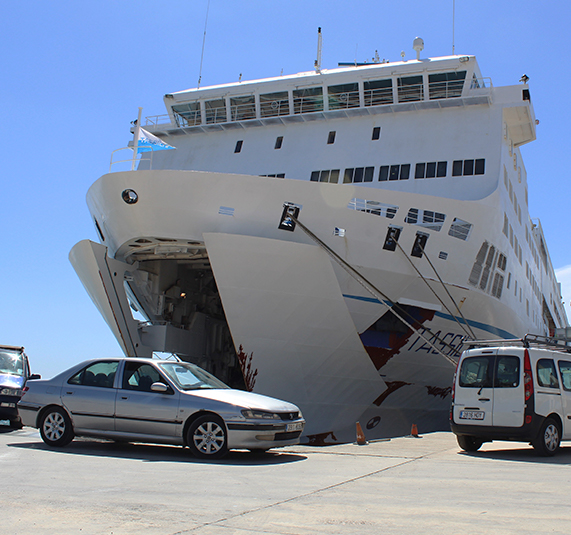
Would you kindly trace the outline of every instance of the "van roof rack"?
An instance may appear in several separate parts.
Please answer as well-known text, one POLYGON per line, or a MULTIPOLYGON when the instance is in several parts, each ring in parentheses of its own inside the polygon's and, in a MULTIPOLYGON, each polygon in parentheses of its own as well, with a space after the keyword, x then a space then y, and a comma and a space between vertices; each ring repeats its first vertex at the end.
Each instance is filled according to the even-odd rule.
POLYGON ((498 346, 521 345, 526 348, 534 347, 545 348, 558 348, 559 350, 571 353, 571 339, 567 338, 551 337, 540 335, 531 334, 527 333, 523 338, 515 339, 476 340, 465 340, 464 343, 470 349, 479 346, 498 346))

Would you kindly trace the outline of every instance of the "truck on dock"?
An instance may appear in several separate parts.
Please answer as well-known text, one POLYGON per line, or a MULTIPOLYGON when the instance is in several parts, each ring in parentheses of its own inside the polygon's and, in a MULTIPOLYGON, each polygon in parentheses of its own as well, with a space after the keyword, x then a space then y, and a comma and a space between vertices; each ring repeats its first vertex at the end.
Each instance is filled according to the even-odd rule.
POLYGON ((0 420, 9 420, 11 428, 20 428, 22 425, 17 408, 17 404, 22 395, 22 391, 27 380, 41 378, 37 374, 31 375, 30 370, 29 361, 23 347, 4 345, 0 345, 0 420))

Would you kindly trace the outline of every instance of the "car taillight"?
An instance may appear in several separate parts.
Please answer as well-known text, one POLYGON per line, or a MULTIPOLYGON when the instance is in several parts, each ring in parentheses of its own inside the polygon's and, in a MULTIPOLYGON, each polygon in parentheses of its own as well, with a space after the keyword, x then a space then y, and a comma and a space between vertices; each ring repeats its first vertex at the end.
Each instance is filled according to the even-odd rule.
POLYGON ((534 391, 533 386, 533 382, 531 364, 530 360, 529 351, 525 348, 524 355, 524 379, 525 397, 525 401, 528 401, 532 396, 534 391))

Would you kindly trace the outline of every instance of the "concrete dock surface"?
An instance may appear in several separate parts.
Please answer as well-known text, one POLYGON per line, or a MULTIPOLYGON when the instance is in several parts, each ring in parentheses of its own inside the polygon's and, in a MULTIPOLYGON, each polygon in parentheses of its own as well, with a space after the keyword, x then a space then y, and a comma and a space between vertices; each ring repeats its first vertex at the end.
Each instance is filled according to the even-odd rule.
POLYGON ((298 446, 257 454, 236 450, 220 461, 206 462, 193 458, 188 449, 167 446, 128 444, 78 439, 59 451, 45 446, 35 429, 11 430, 0 425, 0 463, 2 506, 0 529, 1 534, 82 534, 238 535, 253 534, 297 535, 304 534, 534 534, 571 534, 571 444, 562 447, 554 458, 540 458, 528 444, 505 442, 486 443, 478 453, 462 453, 453 434, 444 432, 374 442, 361 446, 351 444, 323 447, 298 446))

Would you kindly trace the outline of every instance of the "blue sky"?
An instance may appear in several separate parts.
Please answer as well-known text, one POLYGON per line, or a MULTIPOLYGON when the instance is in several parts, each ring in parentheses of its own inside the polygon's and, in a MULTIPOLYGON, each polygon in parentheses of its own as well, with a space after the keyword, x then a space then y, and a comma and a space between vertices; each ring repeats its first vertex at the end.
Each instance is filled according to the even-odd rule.
MULTIPOLYGON (((1 209, 0 214, 0 343, 25 346, 35 372, 48 377, 87 357, 120 355, 119 346, 84 290, 67 259, 70 248, 81 239, 97 239, 84 199, 89 186, 108 169, 111 152, 130 141, 129 125, 142 105, 144 115, 164 114, 162 95, 197 86, 208 0, 166 1, 99 0, 95 2, 23 0, 3 3, 0 21, 0 106, 4 156, 0 168, 1 209)), ((370 60, 377 50, 380 57, 396 62, 404 49, 407 59, 413 59, 412 40, 420 35, 425 41, 424 58, 452 53, 452 0, 366 1, 338 1, 210 0, 201 86, 247 79, 254 79, 311 70, 316 56, 317 27, 323 27, 322 67, 334 68, 338 61, 370 60)), ((560 270, 566 304, 571 300, 571 256, 568 227, 571 192, 567 169, 570 115, 567 93, 571 83, 568 30, 571 19, 571 3, 567 0, 546 2, 497 0, 455 0, 455 53, 476 55, 482 71, 496 86, 516 84, 523 73, 529 75, 531 94, 538 120, 537 140, 521 149, 528 173, 530 214, 541 219, 554 267, 560 270)))

